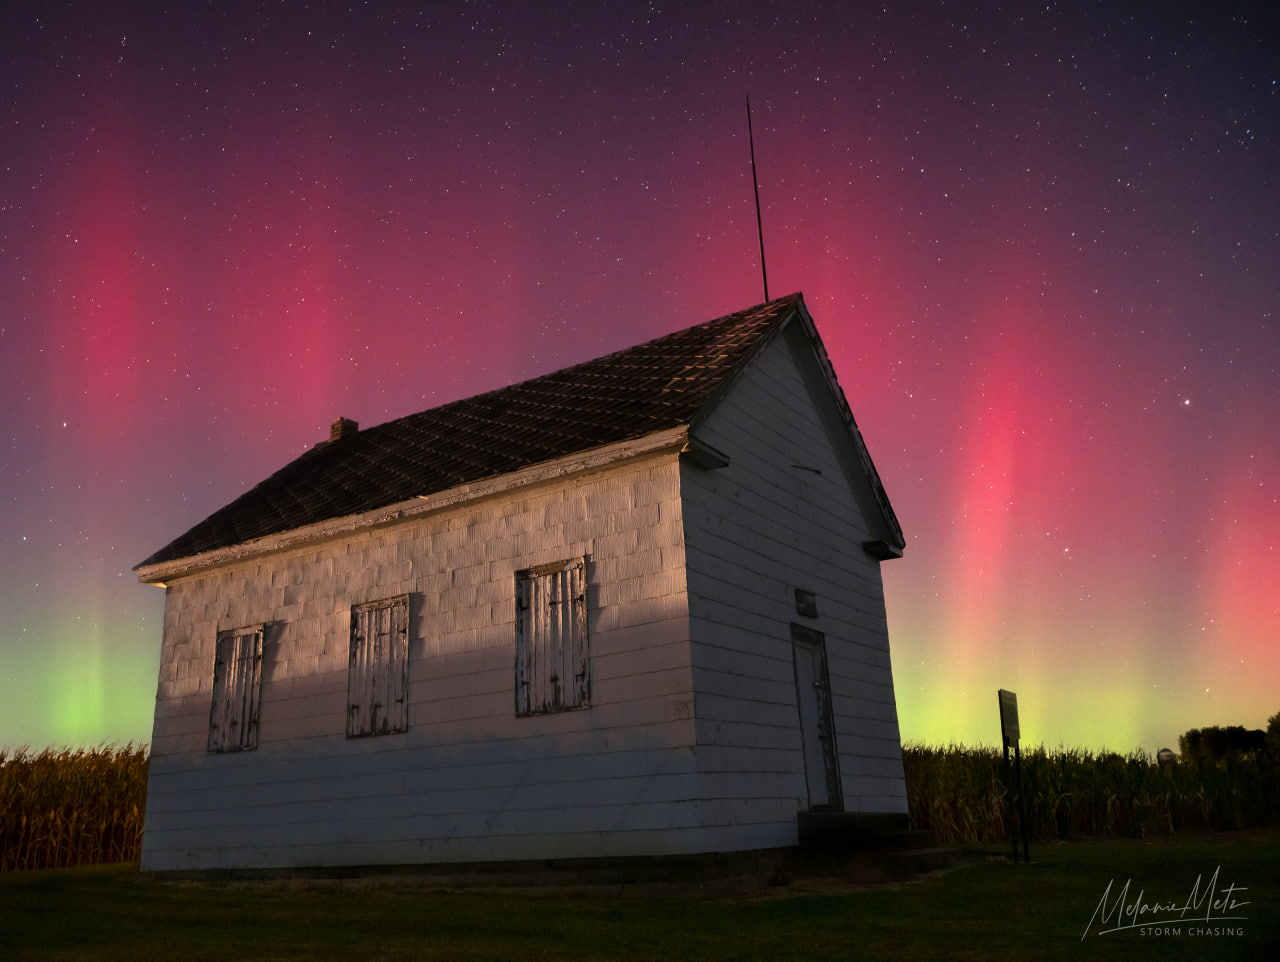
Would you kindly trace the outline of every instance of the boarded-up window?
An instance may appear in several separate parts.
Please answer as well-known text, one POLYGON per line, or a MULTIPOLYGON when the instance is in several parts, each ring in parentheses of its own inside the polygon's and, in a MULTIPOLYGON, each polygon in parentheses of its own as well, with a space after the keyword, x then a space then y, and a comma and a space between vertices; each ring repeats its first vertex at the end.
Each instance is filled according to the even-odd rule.
POLYGON ((257 744, 262 650, 264 628, 260 625, 219 632, 217 637, 208 747, 208 752, 229 752, 255 749, 257 744))
POLYGON ((520 571, 516 577, 516 650, 515 683, 516 712, 520 715, 554 712, 586 707, 589 701, 589 668, 584 561, 579 558, 520 571))
POLYGON ((354 606, 351 610, 350 654, 347 731, 348 737, 388 734, 407 730, 408 627, 409 603, 407 594, 395 598, 354 606))

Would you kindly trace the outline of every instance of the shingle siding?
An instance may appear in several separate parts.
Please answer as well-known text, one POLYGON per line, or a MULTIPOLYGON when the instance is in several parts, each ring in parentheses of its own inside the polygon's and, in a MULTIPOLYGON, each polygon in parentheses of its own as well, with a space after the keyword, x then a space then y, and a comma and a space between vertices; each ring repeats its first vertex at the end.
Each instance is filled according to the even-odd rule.
POLYGON ((693 851, 694 733, 676 454, 672 452, 577 479, 562 488, 549 485, 315 548, 282 552, 244 565, 181 579, 168 588, 144 853, 147 869, 343 863, 346 839, 361 838, 361 861, 457 860, 585 854, 643 854, 655 850, 693 851), (517 719, 514 709, 515 572, 576 554, 587 558, 592 685, 590 710, 517 719), (391 738, 345 739, 351 607, 409 592, 408 730, 391 738), (245 766, 205 752, 217 629, 258 622, 276 625, 264 650, 259 747, 245 766), (481 532, 490 539, 478 547, 470 538, 481 532))

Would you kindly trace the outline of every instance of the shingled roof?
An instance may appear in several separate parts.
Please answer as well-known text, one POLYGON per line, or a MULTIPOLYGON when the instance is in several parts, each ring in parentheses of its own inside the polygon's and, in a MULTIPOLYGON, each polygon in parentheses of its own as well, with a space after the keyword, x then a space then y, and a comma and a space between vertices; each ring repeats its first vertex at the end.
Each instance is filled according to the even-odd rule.
MULTIPOLYGON (((690 424, 790 317, 805 314, 801 295, 797 293, 537 378, 401 418, 317 445, 143 561, 137 568, 180 559, 317 523, 373 510, 617 442, 640 438, 661 430, 690 424)), ((893 515, 864 450, 863 456, 888 517, 893 515)), ((858 432, 840 396, 851 430, 858 432)))

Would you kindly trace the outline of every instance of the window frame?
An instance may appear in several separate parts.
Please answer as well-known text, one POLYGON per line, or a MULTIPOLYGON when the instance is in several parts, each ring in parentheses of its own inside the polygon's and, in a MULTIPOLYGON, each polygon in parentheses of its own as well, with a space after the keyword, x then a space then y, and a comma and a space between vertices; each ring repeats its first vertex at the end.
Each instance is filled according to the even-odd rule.
POLYGON ((410 594, 351 605, 350 620, 346 733, 347 738, 374 737, 408 731, 408 677, 410 594), (385 650, 378 644, 383 637, 387 639, 385 650), (380 622, 384 612, 387 618, 385 625, 380 622))
POLYGON ((257 748, 260 718, 262 660, 266 628, 265 623, 218 631, 216 635, 207 751, 210 755, 253 750, 257 748))
POLYGON ((515 655, 514 694, 516 716, 527 717, 590 708, 590 648, 587 617, 585 557, 579 556, 521 570, 515 573, 515 655), (565 677, 572 679, 568 685, 562 684, 565 677))

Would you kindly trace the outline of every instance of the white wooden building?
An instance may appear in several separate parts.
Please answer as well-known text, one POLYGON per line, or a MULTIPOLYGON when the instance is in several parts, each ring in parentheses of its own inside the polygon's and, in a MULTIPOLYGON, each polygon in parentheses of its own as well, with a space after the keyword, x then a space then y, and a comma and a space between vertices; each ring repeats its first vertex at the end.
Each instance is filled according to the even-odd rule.
POLYGON ((142 860, 144 870, 401 864, 682 854, 795 846, 799 814, 815 810, 906 823, 906 801, 879 562, 902 555, 904 539, 808 312, 798 293, 540 378, 363 430, 341 418, 323 442, 137 566, 139 580, 167 589, 142 860))

